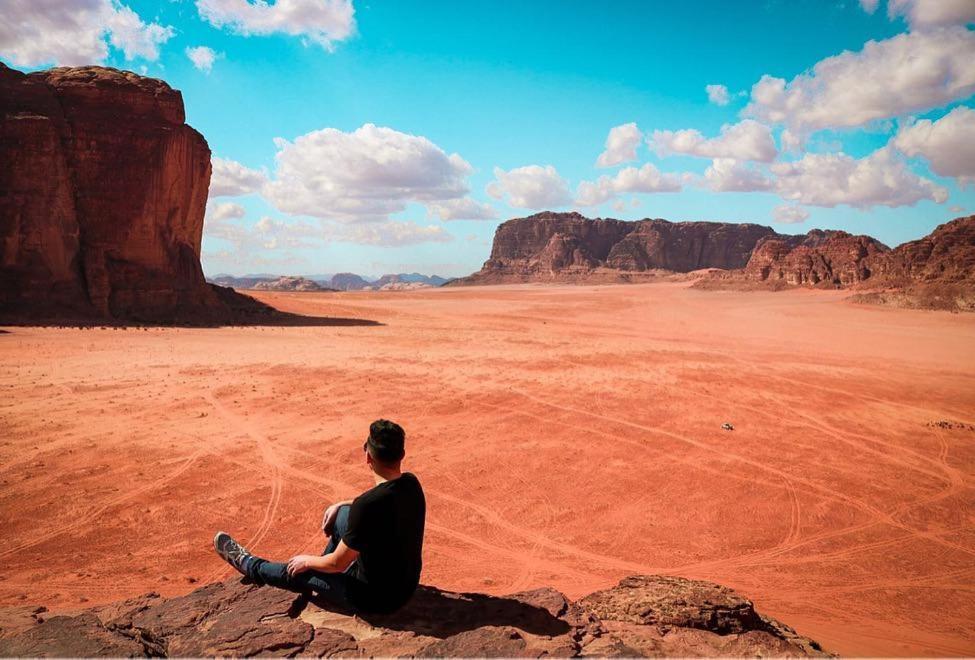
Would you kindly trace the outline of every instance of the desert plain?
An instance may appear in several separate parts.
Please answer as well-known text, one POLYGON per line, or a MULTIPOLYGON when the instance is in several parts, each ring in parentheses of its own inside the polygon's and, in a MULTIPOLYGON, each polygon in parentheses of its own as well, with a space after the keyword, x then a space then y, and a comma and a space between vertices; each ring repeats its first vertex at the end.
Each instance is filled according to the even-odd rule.
POLYGON ((692 290, 685 281, 624 286, 521 285, 354 293, 255 293, 256 297, 283 310, 319 317, 375 321, 288 327, 166 328, 6 327, 0 335, 0 605, 41 604, 63 612, 152 591, 175 596, 232 573, 210 549, 215 530, 230 531, 254 552, 274 559, 322 549, 321 512, 331 501, 350 498, 372 484, 361 450, 369 421, 383 416, 400 422, 408 433, 407 468, 419 475, 429 499, 423 582, 449 589, 499 594, 550 585, 575 598, 635 573, 669 573, 721 582, 751 597, 758 607, 840 654, 975 655, 975 315, 856 306, 840 291, 722 292, 692 290))

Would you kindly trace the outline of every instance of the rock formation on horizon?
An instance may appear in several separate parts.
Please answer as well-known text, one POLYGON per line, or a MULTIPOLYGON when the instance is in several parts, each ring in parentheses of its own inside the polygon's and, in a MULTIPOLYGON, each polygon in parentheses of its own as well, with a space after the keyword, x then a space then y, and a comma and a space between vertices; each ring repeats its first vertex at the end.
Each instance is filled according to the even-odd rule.
POLYGON ((854 299, 863 302, 877 302, 909 307, 966 311, 975 310, 975 215, 956 219, 939 226, 927 236, 891 249, 869 236, 854 236, 845 232, 813 230, 806 234, 785 239, 769 239, 759 243, 744 270, 727 273, 716 273, 698 283, 701 288, 744 288, 756 284, 778 288, 796 286, 811 286, 855 289, 854 299))
POLYGON ((589 219, 577 213, 544 212, 527 217, 508 220, 497 228, 490 257, 478 273, 451 281, 448 285, 489 284, 541 281, 639 281, 642 274, 653 271, 669 271, 683 273, 709 268, 735 269, 744 267, 756 245, 762 239, 779 236, 771 228, 753 224, 706 222, 686 222, 674 223, 660 219, 625 221, 610 219, 589 219))
POLYGON ((769 227, 751 224, 649 220, 627 221, 585 218, 579 214, 546 212, 506 221, 497 228, 490 257, 476 274, 450 281, 448 285, 494 284, 528 282, 567 282, 590 283, 639 282, 702 269, 713 269, 694 286, 701 288, 755 289, 806 286, 880 291, 860 294, 857 299, 928 308, 975 309, 975 216, 959 218, 938 227, 928 236, 891 249, 872 237, 833 230, 814 229, 802 235, 781 235, 769 227))
POLYGON ((347 272, 345 273, 339 273, 333 276, 330 283, 330 287, 343 291, 360 290, 372 286, 369 281, 356 274, 347 272))
POLYGON ((888 247, 871 237, 863 235, 855 236, 843 231, 814 229, 806 234, 765 239, 757 245, 743 270, 744 278, 757 281, 782 282, 789 285, 806 285, 849 286, 865 281, 873 275, 872 269, 878 258, 890 251, 888 247))
POLYGON ((254 284, 253 288, 256 290, 305 292, 314 291, 328 291, 329 289, 320 285, 316 282, 307 278, 298 276, 282 276, 269 280, 261 281, 254 284))
POLYGON ((350 615, 318 607, 299 595, 272 588, 259 588, 237 579, 208 585, 182 597, 162 598, 154 594, 50 617, 42 607, 0 608, 0 656, 244 656, 262 655, 330 657, 335 656, 491 657, 658 656, 829 656, 818 644, 781 623, 756 612, 751 602, 729 589, 712 583, 665 576, 635 576, 573 602, 554 589, 542 588, 501 597, 474 593, 453 593, 422 585, 405 608, 392 615, 350 615))
POLYGON ((211 171, 209 146, 201 134, 186 124, 181 94, 162 81, 106 67, 57 68, 25 74, 0 64, 0 319, 9 322, 78 320, 211 323, 230 319, 236 307, 271 310, 228 290, 220 291, 206 284, 200 262, 203 219, 211 171))

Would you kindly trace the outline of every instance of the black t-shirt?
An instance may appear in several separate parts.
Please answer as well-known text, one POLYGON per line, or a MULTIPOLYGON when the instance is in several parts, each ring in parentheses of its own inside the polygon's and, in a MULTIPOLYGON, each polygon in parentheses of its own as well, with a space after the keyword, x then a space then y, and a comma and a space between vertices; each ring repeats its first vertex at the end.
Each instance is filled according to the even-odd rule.
POLYGON ((366 611, 383 612, 398 609, 410 598, 418 585, 422 566, 422 547, 425 519, 425 498, 419 482, 413 474, 406 472, 396 479, 378 484, 355 499, 349 512, 348 529, 342 539, 348 547, 359 552, 349 583, 349 596, 354 605, 366 611))

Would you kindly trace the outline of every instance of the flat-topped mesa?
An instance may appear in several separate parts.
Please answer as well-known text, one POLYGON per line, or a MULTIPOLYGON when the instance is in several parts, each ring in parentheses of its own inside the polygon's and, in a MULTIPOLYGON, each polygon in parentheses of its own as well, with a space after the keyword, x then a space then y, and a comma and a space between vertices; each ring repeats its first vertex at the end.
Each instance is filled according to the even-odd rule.
POLYGON ((203 219, 211 171, 210 150, 202 135, 184 123, 182 96, 165 82, 105 67, 59 68, 25 74, 0 65, 0 274, 0 309, 5 317, 61 318, 80 317, 150 321, 175 321, 225 312, 220 296, 205 283, 200 261, 203 219))
POLYGON ((780 236, 770 228, 753 224, 706 222, 671 222, 660 219, 625 221, 610 219, 589 219, 577 213, 544 212, 527 217, 509 220, 497 227, 490 257, 478 273, 450 284, 479 284, 534 281, 630 281, 639 273, 660 270, 684 273, 705 268, 733 269, 744 267, 759 240, 780 236))

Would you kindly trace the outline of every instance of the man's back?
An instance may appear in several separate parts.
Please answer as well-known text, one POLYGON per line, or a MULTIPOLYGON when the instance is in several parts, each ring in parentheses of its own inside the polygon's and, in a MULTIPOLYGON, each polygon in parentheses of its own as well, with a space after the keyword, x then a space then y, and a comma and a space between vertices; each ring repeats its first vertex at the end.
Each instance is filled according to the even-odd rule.
POLYGON ((349 589, 351 600, 365 610, 384 611, 397 609, 407 601, 418 585, 422 564, 422 547, 425 519, 425 498, 419 482, 413 474, 406 472, 399 477, 379 484, 354 500, 349 513, 348 530, 342 538, 348 547, 359 552, 349 589))

